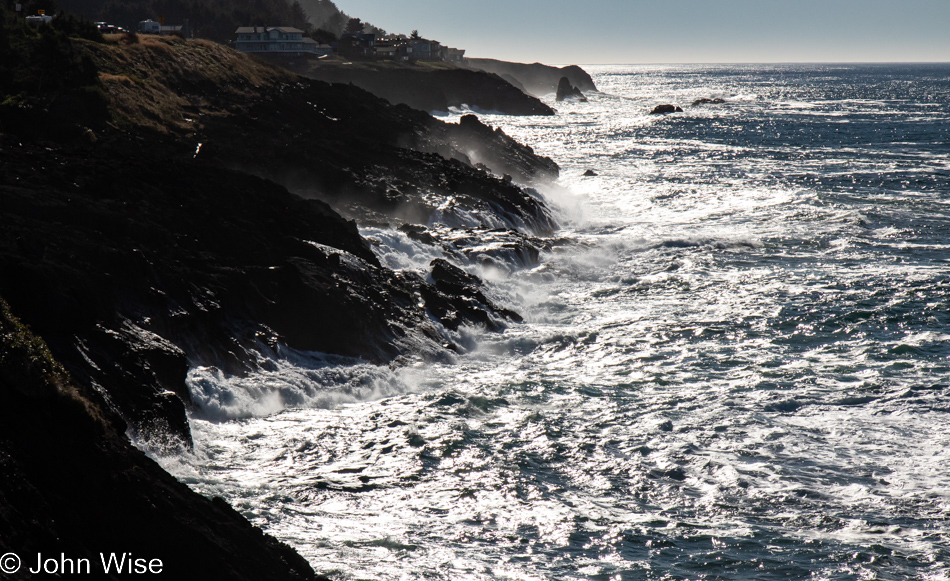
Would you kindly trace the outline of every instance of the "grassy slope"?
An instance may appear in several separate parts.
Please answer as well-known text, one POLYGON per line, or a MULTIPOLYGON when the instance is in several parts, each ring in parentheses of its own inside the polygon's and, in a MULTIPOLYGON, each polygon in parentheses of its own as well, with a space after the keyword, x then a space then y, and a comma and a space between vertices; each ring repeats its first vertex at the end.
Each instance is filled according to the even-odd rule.
POLYGON ((260 98, 263 91, 283 83, 291 83, 296 78, 291 73, 269 66, 248 56, 213 42, 199 39, 187 40, 172 36, 137 35, 137 42, 129 42, 125 35, 109 35, 105 44, 80 41, 83 50, 92 56, 99 71, 99 78, 111 99, 111 109, 118 125, 130 128, 145 128, 181 136, 190 136, 201 130, 201 116, 225 117, 246 112, 249 104, 260 98))

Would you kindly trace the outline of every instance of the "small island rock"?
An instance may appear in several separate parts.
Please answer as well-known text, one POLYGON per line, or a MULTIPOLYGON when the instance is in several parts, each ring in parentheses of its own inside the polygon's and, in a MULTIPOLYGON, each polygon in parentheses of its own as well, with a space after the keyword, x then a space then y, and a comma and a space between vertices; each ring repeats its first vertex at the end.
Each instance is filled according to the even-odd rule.
POLYGON ((727 101, 721 98, 701 98, 696 100, 692 103, 692 107, 709 104, 723 104, 727 101))
POLYGON ((665 114, 679 112, 683 112, 683 109, 681 107, 670 104, 661 104, 663 105, 658 105, 651 111, 650 115, 665 114))
POLYGON ((587 101, 582 92, 577 88, 571 85, 570 80, 566 77, 561 77, 558 84, 556 92, 556 100, 559 102, 568 99, 574 99, 585 102, 587 101))
POLYGON ((594 170, 590 169, 589 169, 584 172, 583 177, 593 177, 598 175, 594 170))

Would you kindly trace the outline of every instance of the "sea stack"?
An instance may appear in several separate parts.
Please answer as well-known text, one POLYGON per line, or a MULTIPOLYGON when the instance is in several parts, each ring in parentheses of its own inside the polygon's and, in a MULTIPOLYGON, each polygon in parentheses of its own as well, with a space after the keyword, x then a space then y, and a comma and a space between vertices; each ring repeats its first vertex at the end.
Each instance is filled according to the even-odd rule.
POLYGON ((556 90, 556 100, 559 102, 570 99, 586 102, 587 100, 579 89, 571 85, 570 80, 566 77, 561 77, 556 90))

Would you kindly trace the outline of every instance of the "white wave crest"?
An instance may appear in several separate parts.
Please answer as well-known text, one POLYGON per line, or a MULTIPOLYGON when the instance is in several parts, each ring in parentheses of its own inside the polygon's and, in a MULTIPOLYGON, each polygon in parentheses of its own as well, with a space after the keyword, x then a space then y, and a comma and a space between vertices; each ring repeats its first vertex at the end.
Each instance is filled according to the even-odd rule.
POLYGON ((416 383, 411 369, 393 370, 361 361, 319 353, 291 351, 285 348, 278 354, 262 355, 261 370, 242 376, 228 374, 217 368, 209 366, 195 367, 189 371, 186 382, 196 407, 194 414, 198 418, 217 422, 243 418, 268 416, 287 409, 300 408, 333 408, 339 405, 359 401, 376 400, 413 391, 416 383))

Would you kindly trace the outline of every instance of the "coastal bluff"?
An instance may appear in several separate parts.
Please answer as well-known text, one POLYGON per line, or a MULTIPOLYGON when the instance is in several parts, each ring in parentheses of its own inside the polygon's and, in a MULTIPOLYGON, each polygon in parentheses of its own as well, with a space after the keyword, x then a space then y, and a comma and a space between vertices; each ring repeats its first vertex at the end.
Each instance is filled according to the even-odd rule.
POLYGON ((576 65, 556 67, 539 63, 526 64, 483 58, 466 58, 464 64, 470 68, 495 74, 518 85, 529 94, 536 96, 542 96, 555 93, 561 78, 566 77, 572 86, 583 92, 597 91, 596 85, 590 75, 580 67, 576 65))
MULTIPOLYGON (((0 524, 18 534, 1 539, 3 549, 65 552, 79 557, 126 548, 145 558, 151 546, 180 549, 175 579, 312 579, 315 575, 298 555, 250 525, 221 499, 207 500, 175 481, 128 441, 160 454, 192 448, 187 413, 200 413, 184 380, 189 368, 208 365, 235 377, 259 371, 281 353, 314 351, 396 367, 414 360, 448 361, 467 348, 455 331, 464 325, 496 332, 522 319, 486 293, 482 280, 443 260, 416 271, 394 271, 381 263, 359 225, 401 227, 440 246, 460 264, 494 258, 477 236, 491 236, 496 249, 531 260, 558 226, 554 214, 532 185, 558 177, 558 165, 473 116, 449 124, 404 105, 394 105, 355 86, 310 80, 209 41, 143 35, 80 39, 62 34, 55 61, 82 63, 82 75, 60 78, 48 88, 24 82, 19 109, 0 108, 0 289, 4 302, 0 371, 0 461, 4 482, 0 499, 0 524), (48 104, 71 94, 91 94, 102 107, 56 116, 48 114, 48 104)), ((30 36, 16 46, 29 48, 30 36)))

